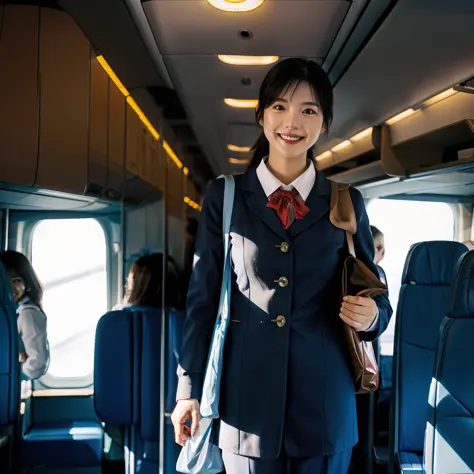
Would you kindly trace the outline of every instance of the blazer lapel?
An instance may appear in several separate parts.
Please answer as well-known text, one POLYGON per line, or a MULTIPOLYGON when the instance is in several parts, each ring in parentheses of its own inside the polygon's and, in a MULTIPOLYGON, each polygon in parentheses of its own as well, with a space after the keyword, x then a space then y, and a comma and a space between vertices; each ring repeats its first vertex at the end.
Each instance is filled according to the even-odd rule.
POLYGON ((331 187, 330 181, 324 177, 322 173, 318 171, 316 177, 315 183, 306 201, 306 204, 310 210, 303 219, 295 220, 288 230, 291 237, 295 237, 300 233, 306 230, 316 223, 325 213, 328 213, 328 219, 329 217, 329 211, 331 187))
POLYGON ((244 190, 246 197, 246 203, 250 210, 254 213, 275 233, 281 237, 285 242, 288 238, 288 235, 276 213, 273 209, 266 207, 268 203, 268 199, 264 192, 262 187, 258 179, 255 169, 250 169, 245 173, 244 180, 244 190))

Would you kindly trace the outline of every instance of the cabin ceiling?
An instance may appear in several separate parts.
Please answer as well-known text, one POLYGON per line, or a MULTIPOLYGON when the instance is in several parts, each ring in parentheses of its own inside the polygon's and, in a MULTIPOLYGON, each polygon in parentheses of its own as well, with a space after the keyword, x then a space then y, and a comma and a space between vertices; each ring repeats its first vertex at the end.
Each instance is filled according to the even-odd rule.
POLYGON ((224 104, 224 97, 247 99, 257 98, 259 84, 271 66, 242 67, 224 64, 217 58, 218 54, 300 56, 317 60, 328 73, 335 87, 335 119, 329 137, 320 141, 318 147, 322 151, 366 128, 383 122, 388 118, 426 98, 472 76, 472 45, 474 41, 474 1, 467 0, 265 0, 262 6, 252 12, 232 13, 216 10, 205 0, 58 0, 59 5, 76 19, 96 48, 105 54, 120 77, 133 94, 162 108, 177 138, 187 154, 182 158, 202 183, 221 173, 242 171, 245 167, 229 165, 229 157, 246 158, 245 154, 236 154, 227 150, 227 145, 252 146, 259 132, 252 109, 234 109, 224 104), (240 30, 251 30, 252 39, 241 39, 240 30))
MULTIPOLYGON (((245 159, 248 155, 229 151, 226 145, 253 146, 260 130, 256 124, 254 110, 231 108, 224 103, 224 98, 257 99, 260 84, 271 66, 236 66, 223 63, 218 58, 218 54, 260 56, 265 55, 277 55, 281 58, 297 56, 313 59, 329 70, 337 59, 371 2, 367 0, 266 0, 258 9, 249 12, 229 13, 214 8, 205 0, 150 0, 142 2, 144 10, 172 81, 188 115, 195 134, 215 173, 240 171, 246 167, 242 165, 231 166, 228 161, 230 157, 245 159), (251 39, 243 39, 239 33, 244 30, 251 32, 251 39)), ((381 0, 376 13, 365 26, 367 35, 391 2, 381 0)))
POLYGON ((471 59, 474 30, 470 26, 474 18, 474 3, 470 0, 401 0, 397 1, 299 0, 267 0, 256 10, 243 13, 229 13, 215 9, 205 0, 145 0, 143 7, 171 79, 186 110, 195 136, 216 174, 244 169, 242 165, 230 166, 228 157, 246 158, 228 150, 226 145, 252 146, 260 131, 255 122, 253 109, 235 109, 224 104, 224 97, 247 99, 257 99, 259 85, 270 66, 232 66, 219 61, 217 54, 300 56, 316 60, 327 70, 335 86, 335 119, 329 138, 320 142, 321 151, 370 126, 380 123, 417 102, 471 76, 473 72, 471 59), (252 39, 243 39, 238 35, 241 30, 252 31, 252 39), (250 85, 244 85, 242 78, 250 78, 250 85))

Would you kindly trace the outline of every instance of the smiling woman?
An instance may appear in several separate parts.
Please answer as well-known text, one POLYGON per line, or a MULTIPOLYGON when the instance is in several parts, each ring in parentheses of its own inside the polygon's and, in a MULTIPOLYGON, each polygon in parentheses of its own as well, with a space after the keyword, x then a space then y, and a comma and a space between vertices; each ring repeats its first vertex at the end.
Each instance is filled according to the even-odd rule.
MULTIPOLYGON (((261 85, 255 118, 263 130, 254 149, 252 161, 245 174, 235 177, 235 195, 233 211, 223 207, 224 189, 219 179, 209 186, 201 215, 195 248, 198 258, 193 270, 187 301, 187 314, 179 363, 177 404, 172 416, 176 442, 182 446, 197 433, 204 376, 220 293, 223 256, 222 223, 229 219, 233 277, 238 285, 232 285, 230 321, 222 363, 223 371, 215 441, 221 449, 227 474, 286 474, 289 457, 292 473, 344 474, 348 470, 352 448, 357 440, 354 379, 346 357, 344 335, 344 323, 359 332, 361 340, 373 341, 385 330, 392 312, 385 294, 372 298, 347 296, 341 304, 341 269, 348 252, 344 231, 332 224, 329 218, 331 183, 315 169, 313 148, 323 130, 327 132, 332 120, 333 94, 331 83, 324 71, 316 62, 295 58, 282 61, 269 71, 261 85), (191 418, 193 422, 190 428, 184 423, 191 418)), ((376 276, 377 271, 373 261, 373 243, 361 193, 351 187, 350 193, 358 223, 353 242, 357 256, 376 276)))
POLYGON ((254 147, 254 152, 250 167, 258 166, 262 158, 269 155, 270 149, 274 145, 274 157, 285 156, 296 156, 303 151, 309 159, 314 159, 314 153, 312 148, 318 139, 321 132, 328 132, 332 119, 332 86, 325 72, 314 62, 297 58, 293 58, 282 61, 272 68, 261 85, 258 105, 256 111, 256 121, 263 127, 263 131, 254 147), (279 136, 284 133, 286 140, 279 136), (291 149, 286 146, 296 144, 291 149))

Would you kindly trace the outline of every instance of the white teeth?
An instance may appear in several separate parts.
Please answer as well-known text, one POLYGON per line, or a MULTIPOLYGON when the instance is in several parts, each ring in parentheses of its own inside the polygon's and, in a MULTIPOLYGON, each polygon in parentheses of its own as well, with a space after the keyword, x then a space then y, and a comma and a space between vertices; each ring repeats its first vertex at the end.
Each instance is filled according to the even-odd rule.
POLYGON ((301 139, 302 137, 287 136, 287 135, 280 134, 281 137, 286 140, 293 141, 297 141, 301 139))

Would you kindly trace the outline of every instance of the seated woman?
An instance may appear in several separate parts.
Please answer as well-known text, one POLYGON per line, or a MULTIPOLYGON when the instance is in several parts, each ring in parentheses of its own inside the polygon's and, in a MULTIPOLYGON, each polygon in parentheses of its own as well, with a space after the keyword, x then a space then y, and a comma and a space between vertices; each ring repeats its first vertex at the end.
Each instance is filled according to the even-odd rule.
MULTIPOLYGON (((125 287, 125 294, 123 304, 114 306, 114 310, 119 310, 131 306, 147 306, 155 308, 162 308, 162 290, 163 256, 161 253, 153 253, 142 256, 133 263, 128 274, 127 281, 125 287)), ((177 307, 180 303, 179 279, 176 273, 168 264, 167 279, 166 285, 167 287, 166 304, 170 307, 177 307)))
MULTIPOLYGON (((112 310, 121 310, 133 306, 144 306, 161 310, 162 306, 163 258, 163 253, 153 253, 139 257, 132 265, 128 274, 125 286, 125 294, 123 303, 115 306, 112 310)), ((181 295, 179 278, 173 261, 169 258, 168 265, 166 288, 166 301, 167 307, 178 308, 181 303, 181 295)), ((106 431, 107 435, 110 439, 110 446, 106 451, 106 459, 110 461, 119 461, 123 459, 124 436, 123 428, 118 426, 106 425, 106 431)))
POLYGON ((50 357, 49 345, 47 337, 47 318, 42 308, 43 288, 28 258, 19 252, 13 251, 0 252, 0 260, 3 264, 10 278, 14 299, 17 304, 18 325, 20 348, 20 362, 24 378, 31 380, 37 379, 45 375, 49 367, 50 357))

